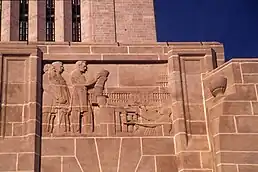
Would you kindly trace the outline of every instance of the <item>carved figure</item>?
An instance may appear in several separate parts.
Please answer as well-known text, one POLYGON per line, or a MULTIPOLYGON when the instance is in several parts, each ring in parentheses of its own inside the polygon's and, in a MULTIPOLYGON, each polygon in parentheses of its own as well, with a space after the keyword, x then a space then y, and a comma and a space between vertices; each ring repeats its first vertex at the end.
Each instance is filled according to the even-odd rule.
POLYGON ((54 120, 56 116, 57 111, 57 107, 55 105, 55 97, 54 97, 52 85, 50 79, 54 77, 51 75, 55 75, 54 67, 50 64, 45 64, 43 70, 44 74, 43 75, 43 105, 42 114, 47 117, 47 131, 52 133, 54 125, 54 120))
POLYGON ((139 106, 139 113, 135 111, 131 114, 126 112, 126 118, 121 119, 124 126, 125 125, 131 129, 128 131, 135 132, 139 132, 143 130, 144 128, 144 134, 147 135, 152 134, 150 133, 155 132, 155 129, 160 126, 168 125, 169 126, 167 129, 166 134, 170 134, 172 130, 172 122, 171 115, 172 113, 171 108, 165 107, 161 107, 152 109, 148 109, 144 106, 139 106))
POLYGON ((51 110, 51 115, 49 116, 48 123, 48 130, 49 132, 53 132, 54 125, 54 121, 56 117, 57 112, 58 113, 60 118, 59 124, 59 126, 64 118, 65 126, 65 132, 70 131, 70 113, 71 109, 70 98, 70 93, 67 85, 65 80, 64 79, 61 74, 63 73, 64 69, 62 62, 56 61, 58 62, 53 62, 49 72, 49 77, 48 77, 52 94, 54 98, 53 102, 52 107, 55 110, 51 110))
MULTIPOLYGON (((79 120, 79 124, 76 130, 77 132, 81 132, 81 121, 82 117, 85 117, 85 124, 89 124, 93 125, 93 114, 91 104, 89 103, 88 92, 88 88, 96 83, 96 80, 91 83, 87 83, 87 81, 85 75, 84 75, 87 70, 87 65, 86 61, 77 61, 75 65, 76 65, 76 68, 72 71, 71 76, 71 82, 73 87, 72 96, 72 113, 76 115, 77 116, 79 120)), ((92 125, 92 132, 94 128, 92 125)))
POLYGON ((100 71, 97 76, 97 81, 94 87, 94 94, 95 96, 99 96, 103 95, 104 87, 107 80, 108 79, 109 71, 103 69, 103 70, 100 71))

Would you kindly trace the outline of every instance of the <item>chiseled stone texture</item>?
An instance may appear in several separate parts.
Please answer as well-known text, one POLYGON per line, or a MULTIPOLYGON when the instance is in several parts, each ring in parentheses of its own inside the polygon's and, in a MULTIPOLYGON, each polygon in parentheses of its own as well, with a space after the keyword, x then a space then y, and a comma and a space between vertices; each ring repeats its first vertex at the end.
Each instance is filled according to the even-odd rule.
MULTIPOLYGON (((257 171, 258 130, 256 126, 258 107, 257 60, 233 60, 217 67, 212 58, 217 57, 217 65, 222 61, 223 47, 216 43, 180 43, 132 45, 94 44, 89 45, 81 43, 69 45, 65 43, 55 43, 47 45, 27 45, 15 43, 0 45, 0 53, 4 54, 1 58, 0 64, 2 69, 0 73, 1 79, 1 124, 0 157, 0 171, 44 171, 67 172, 71 171, 80 172, 163 172, 215 172, 242 172, 257 171), (82 133, 65 133, 63 129, 63 122, 55 122, 53 134, 46 130, 49 115, 41 112, 48 109, 41 95, 46 83, 46 77, 42 76, 42 67, 54 61, 62 61, 64 68, 62 76, 66 82, 68 91, 73 89, 69 74, 75 69, 76 60, 88 60, 88 70, 85 75, 89 81, 93 80, 102 67, 110 72, 103 91, 109 96, 107 107, 93 107, 95 133, 88 133, 91 127, 89 123, 82 125, 82 133), (135 99, 151 105, 139 105, 141 116, 154 117, 158 114, 170 114, 169 119, 157 127, 144 128, 149 121, 141 118, 141 123, 144 127, 135 128, 122 126, 116 113, 122 112, 124 107, 129 103, 130 94, 134 95, 135 99), (147 97, 149 92, 156 93, 147 97), (162 105, 162 109, 156 108, 162 105), (227 84, 225 80, 220 77, 225 77, 227 84), (224 89, 219 86, 226 86, 224 89)), ((91 101, 93 92, 89 89, 89 98, 91 101)), ((78 125, 78 115, 75 120, 74 126, 78 125)))
POLYGON ((217 170, 223 172, 225 171, 234 172, 256 171, 258 163, 256 160, 256 153, 257 148, 256 144, 257 140, 257 126, 255 122, 258 109, 256 105, 258 100, 257 89, 258 80, 256 78, 257 73, 258 61, 254 59, 247 59, 243 60, 239 59, 235 59, 225 64, 220 68, 213 71, 205 76, 204 81, 204 85, 207 89, 206 96, 207 112, 209 116, 207 123, 210 123, 210 130, 211 132, 210 139, 213 143, 214 155, 216 155, 217 170), (215 78, 222 76, 227 77, 227 87, 223 96, 212 98, 212 96, 208 96, 208 83, 215 78))

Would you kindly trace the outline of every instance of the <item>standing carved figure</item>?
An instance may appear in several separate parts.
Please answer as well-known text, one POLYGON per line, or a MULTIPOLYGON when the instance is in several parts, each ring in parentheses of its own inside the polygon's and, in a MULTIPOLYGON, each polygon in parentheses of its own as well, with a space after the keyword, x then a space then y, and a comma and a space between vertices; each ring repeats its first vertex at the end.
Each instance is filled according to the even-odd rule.
MULTIPOLYGON (((70 131, 70 113, 71 109, 70 98, 70 94, 69 89, 64 79, 61 74, 63 73, 64 69, 62 62, 57 61, 52 63, 53 69, 50 74, 49 77, 49 82, 51 86, 53 97, 54 95, 54 100, 53 105, 57 110, 59 112, 57 112, 60 118, 59 119, 59 125, 61 124, 63 119, 64 119, 65 127, 65 132, 70 131)), ((53 114, 49 120, 49 123, 52 124, 50 128, 50 131, 53 132, 54 122, 55 116, 56 118, 56 112, 54 115, 53 114)))
POLYGON ((50 79, 54 77, 50 75, 55 75, 55 72, 53 66, 50 64, 45 64, 43 70, 44 74, 43 75, 43 106, 42 111, 43 117, 46 117, 47 121, 47 130, 48 132, 52 132, 54 124, 54 122, 53 124, 57 111, 57 110, 54 104, 55 102, 53 94, 53 90, 52 85, 50 79))
POLYGON ((71 82, 73 87, 72 96, 72 113, 75 113, 76 116, 72 115, 74 119, 74 117, 79 120, 78 123, 79 123, 77 127, 76 132, 81 132, 82 123, 81 121, 82 117, 84 117, 86 126, 89 123, 92 127, 92 132, 94 128, 93 125, 93 114, 90 103, 89 104, 88 91, 88 87, 95 84, 97 82, 95 81, 91 82, 93 83, 87 83, 87 81, 85 75, 84 75, 87 70, 87 65, 86 61, 77 61, 75 65, 76 65, 76 68, 72 71, 71 76, 71 82))

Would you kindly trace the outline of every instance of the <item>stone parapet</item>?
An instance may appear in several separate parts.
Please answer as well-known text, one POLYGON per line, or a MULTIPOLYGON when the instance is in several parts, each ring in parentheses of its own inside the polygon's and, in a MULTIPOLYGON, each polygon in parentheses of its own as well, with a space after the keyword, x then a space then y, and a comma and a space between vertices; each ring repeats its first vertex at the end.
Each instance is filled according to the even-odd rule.
POLYGON ((257 75, 258 61, 255 59, 233 59, 215 70, 204 76, 204 88, 206 88, 206 104, 207 122, 209 126, 210 134, 210 139, 213 151, 213 155, 216 161, 216 167, 218 172, 230 171, 234 172, 257 171, 256 153, 256 147, 257 137, 256 139, 257 130, 255 125, 257 110, 256 106, 258 98, 257 91, 257 82, 258 84, 257 75), (222 76, 227 78, 227 85, 225 93, 217 97, 211 96, 208 89, 208 85, 212 79, 213 80, 222 76))

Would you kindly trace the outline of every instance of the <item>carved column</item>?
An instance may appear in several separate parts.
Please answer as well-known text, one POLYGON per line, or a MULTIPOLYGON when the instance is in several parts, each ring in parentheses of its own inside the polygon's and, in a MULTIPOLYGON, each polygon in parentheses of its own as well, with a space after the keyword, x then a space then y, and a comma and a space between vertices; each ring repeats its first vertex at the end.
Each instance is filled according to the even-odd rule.
MULTIPOLYGON (((69 42, 73 41, 72 40, 72 2, 67 0, 65 0, 64 3, 64 41, 69 42)), ((57 6, 56 7, 57 9, 57 6)))
POLYGON ((37 18, 38 14, 37 13, 38 9, 37 5, 37 1, 32 1, 34 0, 30 1, 29 0, 28 11, 29 9, 28 14, 28 41, 35 42, 37 41, 37 37, 38 33, 37 26, 38 21, 37 18))
POLYGON ((55 41, 58 42, 64 42, 64 32, 65 28, 64 17, 65 16, 64 13, 64 1, 66 0, 58 0, 56 1, 55 2, 55 8, 56 6, 55 11, 55 41))
POLYGON ((2 6, 1 23, 1 41, 10 41, 10 25, 11 9, 11 1, 2 1, 2 6))
POLYGON ((1 41, 17 41, 19 38, 19 1, 9 1, 5 0, 3 2, 2 0, 2 5, 1 24, 1 41))
POLYGON ((33 1, 34 0, 30 1, 28 7, 29 7, 28 26, 28 32, 29 30, 28 37, 28 41, 34 42, 39 41, 44 41, 45 39, 46 29, 45 31, 46 21, 46 2, 41 0, 33 1))
POLYGON ((92 5, 92 1, 86 0, 81 0, 81 7, 80 5, 81 11, 81 42, 92 42, 92 16, 91 12, 92 13, 91 9, 92 5))

